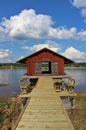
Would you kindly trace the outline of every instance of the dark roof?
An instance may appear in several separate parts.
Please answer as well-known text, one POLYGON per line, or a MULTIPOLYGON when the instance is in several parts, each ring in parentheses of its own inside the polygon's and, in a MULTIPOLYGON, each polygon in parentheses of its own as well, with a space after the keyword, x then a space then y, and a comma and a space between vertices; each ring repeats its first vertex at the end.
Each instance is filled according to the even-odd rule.
POLYGON ((29 58, 34 56, 35 55, 44 51, 48 51, 64 59, 64 63, 66 64, 70 63, 74 63, 75 62, 71 60, 53 51, 47 48, 44 48, 30 55, 16 61, 17 62, 22 63, 26 63, 26 60, 29 58))

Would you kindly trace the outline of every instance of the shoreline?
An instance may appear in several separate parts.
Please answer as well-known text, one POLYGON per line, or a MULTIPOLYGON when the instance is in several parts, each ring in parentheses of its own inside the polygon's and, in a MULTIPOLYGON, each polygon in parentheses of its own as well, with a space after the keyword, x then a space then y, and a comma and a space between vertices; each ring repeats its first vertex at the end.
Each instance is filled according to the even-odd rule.
POLYGON ((73 70, 72 69, 76 70, 74 69, 79 70, 86 69, 86 67, 64 67, 65 71, 67 69, 73 70))
MULTIPOLYGON (((26 67, 0 67, 0 69, 26 69, 26 67)), ((64 69, 80 69, 78 70, 82 69, 86 69, 86 67, 81 67, 83 66, 79 67, 75 67, 67 66, 69 67, 64 66, 64 69)))

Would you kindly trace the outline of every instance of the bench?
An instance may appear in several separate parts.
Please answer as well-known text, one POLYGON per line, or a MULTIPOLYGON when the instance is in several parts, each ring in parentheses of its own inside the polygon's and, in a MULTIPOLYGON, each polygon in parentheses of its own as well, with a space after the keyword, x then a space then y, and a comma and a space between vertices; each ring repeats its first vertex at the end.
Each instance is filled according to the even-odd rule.
POLYGON ((63 82, 61 78, 57 79, 54 83, 54 87, 56 90, 56 92, 58 92, 62 90, 62 82, 63 82))
POLYGON ((68 81, 64 82, 65 90, 69 91, 70 92, 74 91, 75 83, 75 79, 74 79, 70 77, 68 77, 68 81))
POLYGON ((27 94, 30 87, 31 87, 31 83, 28 78, 22 78, 20 81, 20 85, 21 93, 23 94, 27 94))

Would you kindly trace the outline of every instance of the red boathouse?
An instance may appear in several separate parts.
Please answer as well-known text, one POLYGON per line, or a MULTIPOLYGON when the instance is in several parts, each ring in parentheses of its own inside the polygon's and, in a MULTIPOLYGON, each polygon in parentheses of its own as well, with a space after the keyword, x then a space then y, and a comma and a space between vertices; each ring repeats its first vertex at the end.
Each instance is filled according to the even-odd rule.
POLYGON ((45 74, 47 75, 58 76, 65 75, 64 70, 64 64, 73 63, 74 63, 73 61, 59 54, 54 52, 51 50, 47 48, 44 48, 24 58, 17 61, 17 62, 21 63, 25 63, 27 66, 27 74, 28 76, 32 76, 45 75, 45 74))

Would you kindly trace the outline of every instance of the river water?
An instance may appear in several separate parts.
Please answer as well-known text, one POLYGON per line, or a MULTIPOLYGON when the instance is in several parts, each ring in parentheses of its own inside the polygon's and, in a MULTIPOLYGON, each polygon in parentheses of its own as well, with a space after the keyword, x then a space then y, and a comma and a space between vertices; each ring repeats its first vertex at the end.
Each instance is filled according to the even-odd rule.
POLYGON ((0 85, 0 95, 7 96, 14 96, 19 94, 20 93, 19 80, 20 80, 22 75, 26 73, 26 69, 0 69, 0 83, 8 84, 8 86, 2 87, 4 86, 1 87, 0 85))
MULTIPOLYGON (((7 97, 11 96, 15 96, 19 94, 20 93, 19 80, 20 80, 22 75, 26 73, 26 69, 0 69, 0 85, 1 83, 8 84, 8 86, 2 87, 4 86, 0 86, 0 95, 7 96, 7 97)), ((76 79, 76 84, 75 91, 82 91, 80 92, 86 91, 86 69, 78 69, 74 70, 76 69, 73 69, 69 70, 71 69, 66 69, 65 72, 71 76, 75 79, 76 79)))

